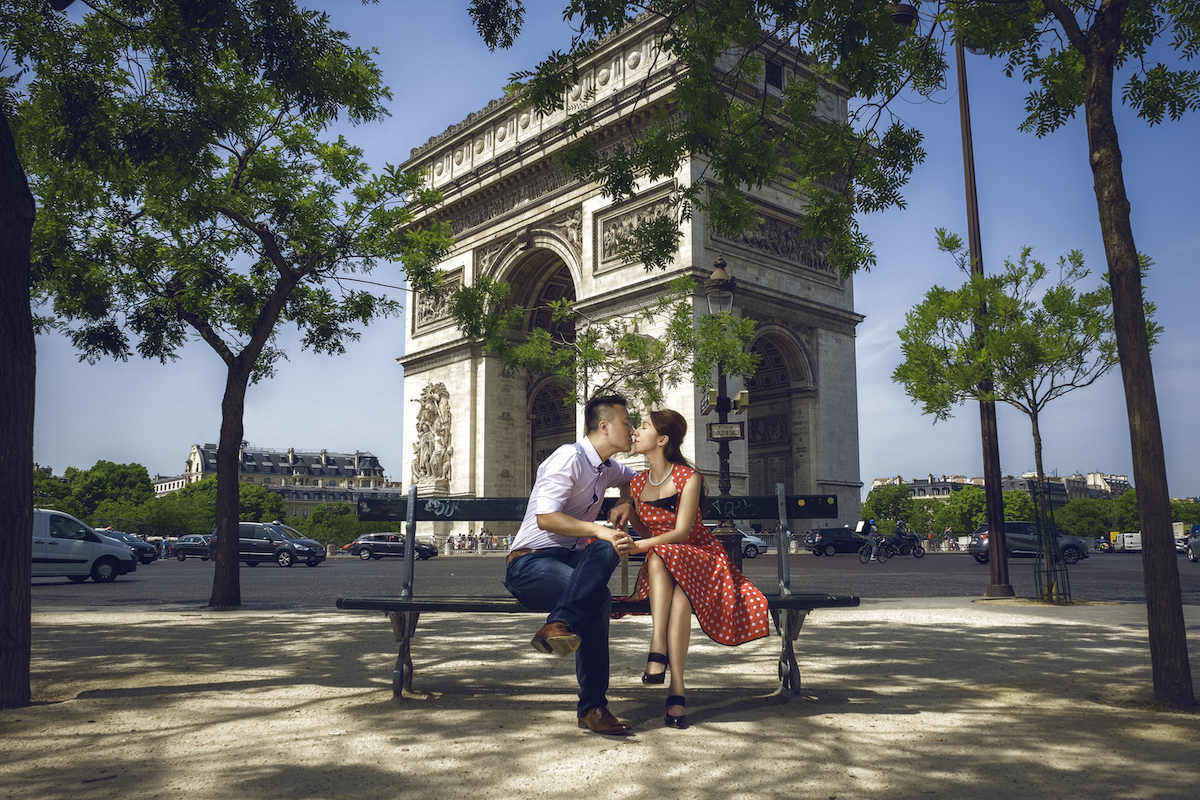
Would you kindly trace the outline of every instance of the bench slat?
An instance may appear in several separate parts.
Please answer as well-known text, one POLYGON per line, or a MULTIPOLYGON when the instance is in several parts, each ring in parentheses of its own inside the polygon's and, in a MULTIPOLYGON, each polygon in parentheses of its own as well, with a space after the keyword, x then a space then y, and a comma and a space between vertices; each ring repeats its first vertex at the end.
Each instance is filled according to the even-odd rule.
MULTIPOLYGON (((367 610, 399 612, 531 613, 539 613, 525 606, 508 596, 475 597, 471 596, 443 596, 418 599, 407 599, 391 596, 337 598, 337 608, 343 610, 367 610)), ((858 596, 824 594, 797 594, 786 597, 767 595, 769 609, 811 610, 820 608, 857 607, 860 603, 858 596)), ((630 602, 613 600, 612 611, 628 613, 650 613, 649 601, 630 602)))
MULTIPOLYGON (((449 497, 423 497, 418 499, 414 511, 414 520, 418 522, 431 521, 449 522, 455 521, 489 522, 522 521, 526 510, 528 497, 495 498, 449 497)), ((780 513, 778 496, 773 496, 733 497, 709 496, 704 519, 775 519, 780 513)), ((357 517, 363 521, 401 521, 408 519, 408 498, 403 496, 356 495, 357 517)), ((837 495, 785 495, 784 509, 788 519, 834 519, 839 516, 837 495)), ((598 514, 598 519, 607 519, 608 510, 616 503, 616 498, 606 498, 598 514)))

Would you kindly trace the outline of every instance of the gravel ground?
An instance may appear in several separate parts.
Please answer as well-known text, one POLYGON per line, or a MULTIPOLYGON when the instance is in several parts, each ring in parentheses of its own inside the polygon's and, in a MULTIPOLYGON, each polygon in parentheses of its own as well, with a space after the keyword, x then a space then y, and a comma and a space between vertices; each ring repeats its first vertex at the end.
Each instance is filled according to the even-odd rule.
MULTIPOLYGON (((1200 766, 1200 715, 1153 711, 1144 606, 1101 604, 1048 608, 1024 602, 941 598, 863 603, 859 609, 815 611, 797 642, 804 682, 802 697, 788 701, 776 694, 777 636, 730 650, 694 632, 688 667, 689 730, 662 727, 664 687, 643 687, 638 680, 650 631, 647 618, 627 618, 613 624, 612 711, 634 724, 634 736, 598 737, 575 727, 572 661, 537 654, 527 645, 537 618, 495 615, 478 624, 462 616, 428 615, 422 619, 415 650, 416 686, 428 695, 395 703, 389 686, 396 649, 386 620, 374 614, 258 609, 216 613, 197 609, 100 611, 65 609, 34 615, 34 706, 0 712, 0 796, 11 798, 352 798, 356 800, 563 797, 861 798, 1196 798, 1200 766)), ((1186 606, 1192 652, 1200 642, 1200 607, 1186 606)))

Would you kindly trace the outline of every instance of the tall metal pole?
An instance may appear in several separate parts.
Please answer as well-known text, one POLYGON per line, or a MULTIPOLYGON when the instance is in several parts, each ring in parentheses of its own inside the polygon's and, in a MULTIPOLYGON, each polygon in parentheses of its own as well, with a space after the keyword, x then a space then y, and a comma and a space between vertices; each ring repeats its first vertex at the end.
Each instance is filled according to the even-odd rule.
MULTIPOLYGON (((989 534, 989 547, 990 585, 987 592, 988 597, 1012 597, 1015 593, 1010 583, 1005 547, 1003 499, 995 403, 980 401, 980 417, 986 511, 989 534)), ((968 241, 972 275, 983 275, 982 251, 980 230, 964 47, 960 37, 955 35, 955 44, 968 226, 968 241)), ((992 391, 992 382, 989 378, 980 383, 980 389, 987 394, 992 391)), ((976 333, 980 333, 980 326, 976 323, 976 333)))

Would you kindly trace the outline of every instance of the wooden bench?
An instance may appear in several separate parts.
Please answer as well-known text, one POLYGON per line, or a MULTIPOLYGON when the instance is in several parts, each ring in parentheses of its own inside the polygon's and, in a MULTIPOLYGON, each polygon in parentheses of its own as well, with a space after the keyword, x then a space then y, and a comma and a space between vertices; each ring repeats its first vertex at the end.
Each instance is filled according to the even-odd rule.
MULTIPOLYGON (((382 611, 389 619, 400 648, 393 674, 393 694, 399 701, 405 692, 413 693, 412 645, 421 613, 493 614, 540 614, 508 596, 484 597, 449 596, 416 598, 413 593, 414 558, 413 547, 417 522, 459 521, 480 522, 520 521, 524 515, 527 498, 418 498, 414 486, 406 499, 383 500, 358 498, 358 518, 370 521, 407 520, 406 553, 400 596, 354 597, 337 598, 337 609, 382 611)), ((777 554, 779 593, 766 594, 769 610, 782 642, 777 671, 782 694, 795 697, 801 690, 801 677, 793 646, 807 615, 816 609, 859 606, 859 597, 818 593, 798 594, 791 592, 786 528, 788 519, 837 518, 837 496, 785 496, 779 483, 776 496, 742 498, 710 497, 705 519, 779 519, 777 554)), ((613 612, 649 613, 649 601, 630 602, 613 599, 613 612)), ((615 500, 607 499, 597 519, 604 519, 615 500)))

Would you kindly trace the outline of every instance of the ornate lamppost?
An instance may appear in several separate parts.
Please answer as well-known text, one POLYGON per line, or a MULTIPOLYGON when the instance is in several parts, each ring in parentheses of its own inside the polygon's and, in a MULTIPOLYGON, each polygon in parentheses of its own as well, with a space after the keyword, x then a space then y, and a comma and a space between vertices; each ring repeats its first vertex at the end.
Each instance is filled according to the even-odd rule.
MULTIPOLYGON (((730 496, 731 483, 729 462, 730 454, 730 441, 743 438, 740 423, 729 423, 728 417, 732 404, 727 392, 727 379, 722 364, 717 361, 717 386, 715 404, 705 404, 714 406, 718 416, 718 423, 708 425, 708 440, 718 442, 719 476, 718 482, 719 496, 726 499, 730 496)), ((723 257, 718 254, 712 275, 705 281, 704 289, 710 315, 732 314, 736 282, 725 269, 727 265, 723 257)), ((714 530, 714 534, 722 544, 733 563, 740 569, 742 565, 741 536, 731 520, 723 517, 714 530)))

